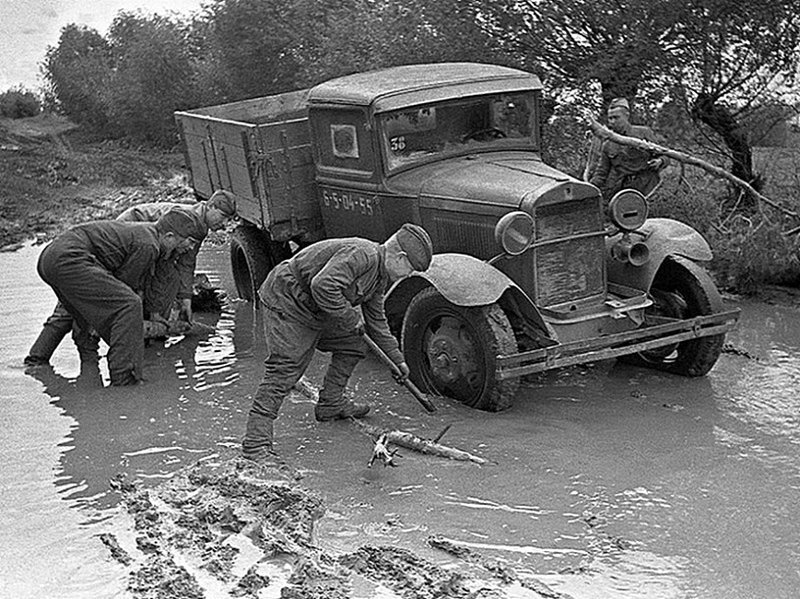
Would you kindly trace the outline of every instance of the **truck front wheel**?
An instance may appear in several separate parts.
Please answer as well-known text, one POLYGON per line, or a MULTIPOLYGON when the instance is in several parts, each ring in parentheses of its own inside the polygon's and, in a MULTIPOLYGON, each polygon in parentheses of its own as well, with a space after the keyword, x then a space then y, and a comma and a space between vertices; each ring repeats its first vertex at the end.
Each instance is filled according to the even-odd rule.
POLYGON ((233 277, 239 297, 248 301, 253 301, 257 296, 258 289, 271 269, 278 263, 290 255, 289 245, 273 242, 261 231, 254 226, 246 225, 240 225, 233 232, 230 242, 230 252, 233 277))
POLYGON ((478 307, 460 307, 449 302, 433 288, 428 288, 416 295, 410 303, 403 322, 401 335, 404 355, 411 372, 411 379, 424 391, 452 397, 471 407, 489 411, 500 411, 511 406, 518 383, 518 379, 500 380, 496 378, 496 356, 516 353, 517 345, 510 323, 501 308, 496 304, 478 307))
MULTIPOLYGON (((704 268, 686 259, 669 258, 661 265, 649 292, 656 303, 648 310, 657 315, 673 318, 686 319, 698 316, 714 314, 723 310, 722 299, 713 281, 704 268)), ((623 357, 625 362, 651 367, 681 375, 693 377, 706 375, 717 361, 724 343, 724 334, 688 340, 677 344, 654 349, 623 357)))

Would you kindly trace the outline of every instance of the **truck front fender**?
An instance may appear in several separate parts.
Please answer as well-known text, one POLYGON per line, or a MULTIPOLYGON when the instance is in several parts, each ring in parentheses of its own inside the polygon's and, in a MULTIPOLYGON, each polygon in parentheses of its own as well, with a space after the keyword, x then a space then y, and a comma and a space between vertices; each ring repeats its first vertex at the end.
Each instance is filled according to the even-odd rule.
POLYGON ((668 256, 675 255, 684 257, 694 261, 710 261, 714 256, 706 240, 693 228, 679 221, 663 218, 653 218, 647 220, 639 230, 631 234, 631 241, 644 243, 649 251, 649 260, 641 266, 635 266, 627 262, 621 262, 612 256, 611 247, 621 239, 621 233, 606 239, 606 252, 608 281, 641 290, 648 291, 657 272, 663 262, 668 256))
POLYGON ((390 322, 396 324, 401 321, 412 298, 424 288, 432 286, 446 299, 453 304, 464 307, 474 307, 487 305, 497 302, 507 312, 515 312, 523 319, 536 326, 548 336, 555 337, 553 330, 547 325, 536 307, 527 295, 510 278, 490 264, 479 259, 465 254, 448 253, 435 255, 429 269, 424 272, 416 272, 394 284, 385 297, 385 309, 390 322))

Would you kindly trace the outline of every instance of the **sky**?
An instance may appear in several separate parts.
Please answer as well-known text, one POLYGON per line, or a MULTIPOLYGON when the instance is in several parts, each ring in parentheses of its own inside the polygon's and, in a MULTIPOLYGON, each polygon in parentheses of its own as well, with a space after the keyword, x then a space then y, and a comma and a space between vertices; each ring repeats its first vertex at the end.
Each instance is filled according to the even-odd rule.
POLYGON ((37 90, 40 86, 39 64, 44 58, 48 46, 55 46, 58 42, 61 29, 68 24, 73 23, 90 27, 105 35, 115 15, 121 10, 165 14, 175 13, 187 15, 201 7, 202 0, 0 0, 0 93, 20 85, 29 90, 37 90))

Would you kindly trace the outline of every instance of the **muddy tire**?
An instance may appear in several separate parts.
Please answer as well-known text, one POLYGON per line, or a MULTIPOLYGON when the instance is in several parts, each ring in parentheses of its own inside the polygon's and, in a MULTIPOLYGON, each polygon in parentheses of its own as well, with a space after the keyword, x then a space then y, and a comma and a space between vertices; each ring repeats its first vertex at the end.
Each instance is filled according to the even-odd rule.
POLYGON ((240 225, 233 232, 230 242, 230 252, 232 272, 239 297, 248 301, 253 301, 257 296, 257 292, 270 270, 282 260, 290 255, 288 245, 273 242, 261 231, 255 227, 248 225, 240 225))
MULTIPOLYGON (((647 311, 657 315, 684 319, 721 312, 723 308, 722 299, 713 281, 704 268, 688 260, 679 258, 669 258, 661 265, 649 292, 656 303, 647 311)), ((694 377, 706 375, 716 362, 722 350, 725 335, 719 335, 695 339, 623 357, 624 362, 658 369, 685 376, 694 377)))
POLYGON ((519 379, 501 380, 496 379, 496 356, 516 353, 517 344, 507 317, 498 305, 465 308, 452 304, 434 289, 430 288, 422 291, 413 298, 404 317, 401 336, 404 355, 411 372, 411 378, 423 391, 452 397, 468 406, 487 411, 501 411, 511 406, 519 379))

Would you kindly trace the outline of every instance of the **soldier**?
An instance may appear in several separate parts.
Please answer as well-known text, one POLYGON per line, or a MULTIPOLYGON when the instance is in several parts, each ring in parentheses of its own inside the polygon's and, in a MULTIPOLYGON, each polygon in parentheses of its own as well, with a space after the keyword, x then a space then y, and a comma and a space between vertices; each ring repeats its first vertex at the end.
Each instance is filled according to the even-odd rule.
POLYGON ((259 291, 259 299, 264 307, 264 328, 267 350, 264 377, 256 391, 248 419, 243 444, 243 456, 258 461, 269 459, 273 445, 273 424, 285 397, 307 368, 316 349, 333 353, 315 409, 316 420, 322 421, 365 416, 370 407, 344 399, 343 392, 356 365, 367 353, 361 334, 367 332, 399 368, 403 376, 408 376, 409 370, 396 340, 389 329, 383 305, 384 295, 388 285, 414 271, 426 271, 432 259, 432 244, 427 232, 417 225, 405 224, 383 244, 359 238, 328 239, 310 245, 272 269, 259 291))
MULTIPOLYGON (((170 318, 170 311, 176 297, 180 303, 179 317, 183 316, 188 323, 192 323, 192 311, 191 304, 193 275, 200 246, 210 230, 215 231, 221 229, 227 220, 235 216, 236 211, 234 195, 226 191, 220 190, 213 194, 208 201, 191 204, 164 202, 146 203, 130 207, 121 213, 116 220, 127 222, 155 222, 173 208, 184 210, 195 220, 194 244, 186 246, 182 252, 176 252, 166 260, 160 260, 144 292, 144 308, 146 318, 158 321, 170 318)), ((30 366, 48 363, 61 341, 73 328, 72 317, 62 305, 57 304, 53 313, 45 322, 42 330, 25 359, 25 364, 30 366)), ((87 353, 87 357, 92 358, 94 344, 80 338, 74 339, 80 353, 87 353), (88 353, 80 344, 88 344, 88 353)))
MULTIPOLYGON (((659 172, 667 166, 666 158, 632 146, 622 145, 610 140, 602 142, 599 159, 588 181, 600 189, 604 198, 607 202, 621 189, 636 189, 646 196, 654 190, 660 181, 659 172)), ((614 98, 608 107, 608 125, 611 130, 621 135, 638 138, 655 143, 655 136, 649 127, 632 125, 629 120, 630 112, 628 101, 624 98, 614 98)))
POLYGON ((96 340, 91 337, 94 330, 109 345, 108 362, 112 386, 136 384, 141 380, 144 344, 142 302, 136 291, 142 288, 159 258, 165 258, 177 248, 188 243, 195 226, 194 220, 182 211, 172 210, 155 223, 127 223, 115 221, 95 221, 73 227, 53 240, 42 252, 38 261, 37 270, 42 279, 52 287, 60 302, 74 320, 76 341, 83 360, 91 357, 92 350, 97 360, 96 340))
POLYGON ((209 231, 216 231, 222 229, 228 220, 236 215, 235 195, 223 190, 217 190, 208 200, 190 204, 184 204, 160 202, 139 204, 129 208, 118 216, 116 220, 140 222, 153 222, 172 208, 179 208, 187 211, 198 220, 198 236, 193 236, 195 244, 183 252, 176 254, 171 261, 160 262, 157 268, 154 283, 145 290, 144 302, 146 311, 168 319, 176 297, 180 304, 178 316, 191 323, 193 319, 191 303, 194 275, 199 250, 209 231))

